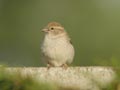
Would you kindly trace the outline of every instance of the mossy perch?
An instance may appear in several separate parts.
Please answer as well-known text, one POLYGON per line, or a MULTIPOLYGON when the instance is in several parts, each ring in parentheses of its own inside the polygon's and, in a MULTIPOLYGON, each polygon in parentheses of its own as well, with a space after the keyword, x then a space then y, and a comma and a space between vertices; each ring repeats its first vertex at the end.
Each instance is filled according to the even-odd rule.
POLYGON ((7 69, 10 73, 19 72, 24 76, 22 77, 30 76, 35 79, 39 81, 50 82, 57 84, 63 87, 67 87, 74 88, 82 90, 100 90, 99 86, 100 87, 105 87, 111 83, 115 78, 116 77, 115 73, 113 69, 109 67, 70 67, 65 70, 65 69, 59 67, 51 68, 49 70, 45 67, 27 67, 19 68, 13 67, 15 68, 10 67, 12 68, 7 68, 7 69))

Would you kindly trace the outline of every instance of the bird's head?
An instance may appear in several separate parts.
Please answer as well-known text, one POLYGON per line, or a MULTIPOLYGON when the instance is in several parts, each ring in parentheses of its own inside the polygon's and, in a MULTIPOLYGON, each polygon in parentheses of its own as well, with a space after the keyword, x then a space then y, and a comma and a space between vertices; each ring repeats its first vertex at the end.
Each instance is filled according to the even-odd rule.
POLYGON ((61 24, 56 22, 52 22, 48 23, 48 25, 43 29, 41 30, 47 34, 58 35, 64 33, 65 31, 61 24))

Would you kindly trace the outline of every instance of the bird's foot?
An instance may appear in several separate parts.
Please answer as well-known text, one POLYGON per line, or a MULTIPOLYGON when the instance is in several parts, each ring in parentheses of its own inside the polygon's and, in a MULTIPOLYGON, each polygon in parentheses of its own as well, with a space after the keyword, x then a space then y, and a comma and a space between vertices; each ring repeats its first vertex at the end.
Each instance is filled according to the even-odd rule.
POLYGON ((68 67, 68 65, 66 64, 64 64, 60 66, 62 67, 62 68, 66 70, 68 67))
POLYGON ((52 66, 49 64, 47 64, 47 70, 49 70, 52 66))

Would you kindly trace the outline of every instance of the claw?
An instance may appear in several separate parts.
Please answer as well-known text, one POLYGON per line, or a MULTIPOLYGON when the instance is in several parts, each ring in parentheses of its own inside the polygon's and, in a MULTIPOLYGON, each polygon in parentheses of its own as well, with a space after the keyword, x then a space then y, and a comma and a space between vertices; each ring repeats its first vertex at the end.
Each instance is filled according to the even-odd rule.
POLYGON ((64 64, 60 66, 62 67, 62 68, 66 70, 68 67, 68 65, 66 64, 64 64))
POLYGON ((51 65, 49 64, 47 64, 47 69, 48 71, 51 67, 51 65))

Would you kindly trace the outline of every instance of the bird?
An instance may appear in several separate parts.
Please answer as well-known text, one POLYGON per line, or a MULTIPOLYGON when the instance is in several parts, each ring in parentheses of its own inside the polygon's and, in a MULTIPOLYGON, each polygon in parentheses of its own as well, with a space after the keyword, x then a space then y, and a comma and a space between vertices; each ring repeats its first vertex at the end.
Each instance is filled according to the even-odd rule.
POLYGON ((71 40, 68 34, 64 28, 60 23, 56 22, 51 22, 46 26, 44 26, 46 27, 42 29, 42 32, 44 32, 44 36, 41 47, 41 51, 44 59, 42 60, 46 62, 48 69, 51 67, 62 67, 66 69, 68 66, 68 64, 71 64, 74 58, 75 51, 73 46, 71 42, 71 40))

